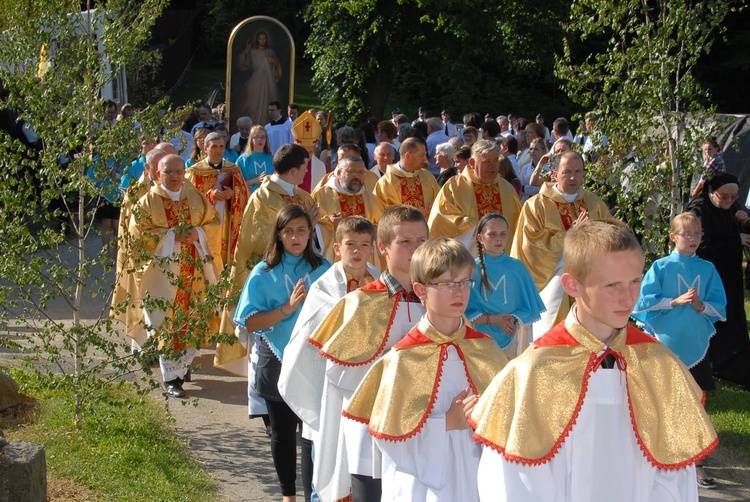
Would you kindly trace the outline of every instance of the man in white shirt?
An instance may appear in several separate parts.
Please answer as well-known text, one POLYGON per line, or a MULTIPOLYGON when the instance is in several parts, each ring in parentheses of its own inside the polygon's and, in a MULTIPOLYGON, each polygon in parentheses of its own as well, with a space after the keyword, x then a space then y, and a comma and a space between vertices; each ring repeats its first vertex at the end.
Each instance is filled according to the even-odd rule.
POLYGON ((457 129, 455 125, 450 121, 450 112, 447 110, 442 110, 441 115, 442 120, 443 124, 443 128, 444 134, 449 137, 453 137, 457 135, 457 129))
POLYGON ((294 139, 291 131, 292 127, 292 123, 285 118, 281 113, 282 107, 278 101, 272 101, 268 106, 269 123, 264 127, 268 136, 268 140, 272 155, 284 144, 294 143, 294 139))

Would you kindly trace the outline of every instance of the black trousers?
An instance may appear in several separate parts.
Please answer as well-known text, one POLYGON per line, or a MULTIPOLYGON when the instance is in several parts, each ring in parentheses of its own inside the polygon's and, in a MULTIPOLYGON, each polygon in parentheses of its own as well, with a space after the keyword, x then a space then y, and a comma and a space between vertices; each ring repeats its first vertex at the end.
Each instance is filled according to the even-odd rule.
POLYGON ((351 474, 352 496, 353 502, 380 502, 382 491, 382 480, 374 478, 368 476, 351 474))
MULTIPOLYGON (((297 431, 301 426, 301 421, 284 401, 266 400, 271 429, 271 451, 275 469, 281 486, 283 496, 296 496, 296 459, 297 431)), ((311 454, 311 442, 303 439, 301 466, 303 481, 303 487, 306 501, 310 501, 313 468, 311 454)))

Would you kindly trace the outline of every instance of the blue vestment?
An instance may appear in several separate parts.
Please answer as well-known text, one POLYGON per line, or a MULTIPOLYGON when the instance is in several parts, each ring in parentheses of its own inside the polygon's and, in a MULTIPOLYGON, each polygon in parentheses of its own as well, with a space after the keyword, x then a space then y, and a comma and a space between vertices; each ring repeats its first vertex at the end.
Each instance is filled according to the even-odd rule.
MULTIPOLYGON (((244 327, 246 318, 258 312, 269 311, 287 303, 298 280, 303 279, 308 290, 315 281, 328 270, 331 265, 328 261, 324 260, 322 265, 312 271, 309 262, 302 257, 295 257, 285 251, 281 263, 267 272, 266 262, 262 261, 255 266, 245 282, 235 313, 234 322, 244 327)), ((301 307, 272 327, 257 332, 265 338, 275 355, 281 360, 283 356, 284 349, 289 341, 301 307)))
POLYGON ((696 256, 684 256, 674 251, 668 256, 656 261, 643 278, 640 297, 635 307, 632 317, 644 324, 645 330, 656 337, 671 349, 686 366, 693 367, 704 358, 708 350, 710 337, 715 333, 714 322, 725 320, 727 303, 723 284, 713 264, 696 256), (696 287, 699 299, 706 305, 704 311, 700 313, 689 304, 672 307, 671 300, 685 294, 691 287, 696 287))
MULTIPOLYGON (((472 290, 466 313, 467 317, 472 321, 484 314, 510 314, 514 316, 523 324, 530 324, 540 319, 540 314, 545 311, 545 306, 541 299, 531 276, 522 262, 504 253, 495 258, 485 253, 484 260, 490 285, 489 291, 482 285, 480 259, 476 258, 477 270, 473 277, 475 285, 472 290)), ((506 346, 513 340, 498 325, 477 324, 474 328, 493 337, 502 348, 506 346)))
MULTIPOLYGON (((258 177, 264 170, 267 176, 274 174, 273 165, 273 159, 271 155, 259 152, 253 152, 251 155, 245 154, 240 155, 236 162, 237 166, 241 169, 243 176, 246 181, 258 177)), ((250 185, 249 189, 251 194, 261 185, 257 183, 250 185)))

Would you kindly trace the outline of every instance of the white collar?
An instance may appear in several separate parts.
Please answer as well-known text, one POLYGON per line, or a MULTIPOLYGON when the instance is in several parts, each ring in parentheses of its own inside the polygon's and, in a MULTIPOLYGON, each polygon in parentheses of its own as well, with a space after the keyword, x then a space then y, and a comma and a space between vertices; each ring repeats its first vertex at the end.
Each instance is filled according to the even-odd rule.
POLYGON ((295 191, 296 185, 288 182, 282 179, 275 173, 271 175, 271 180, 281 186, 284 191, 290 196, 295 196, 295 191))
POLYGON ((579 194, 579 191, 574 194, 567 194, 560 191, 556 184, 554 184, 552 188, 567 202, 570 203, 574 202, 577 198, 579 194))
POLYGON ((160 186, 163 190, 170 198, 171 200, 175 201, 179 201, 181 196, 182 191, 184 187, 181 187, 180 190, 176 191, 172 191, 168 189, 163 185, 165 184, 161 184, 160 186))

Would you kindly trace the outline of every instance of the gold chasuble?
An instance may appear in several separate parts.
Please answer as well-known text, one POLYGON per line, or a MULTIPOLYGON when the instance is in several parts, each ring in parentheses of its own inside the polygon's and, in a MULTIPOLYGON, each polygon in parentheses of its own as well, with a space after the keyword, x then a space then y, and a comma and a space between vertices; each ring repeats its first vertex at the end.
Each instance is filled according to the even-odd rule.
MULTIPOLYGON (((201 301, 209 277, 216 277, 223 266, 221 259, 221 229, 217 213, 209 200, 191 186, 184 184, 179 201, 173 201, 160 185, 155 185, 138 202, 129 226, 130 241, 138 252, 134 252, 131 259, 135 267, 133 279, 136 290, 144 288, 143 281, 146 274, 151 278, 147 291, 155 298, 173 298, 173 310, 180 310, 190 318, 190 314, 201 301), (170 272, 163 270, 166 265, 154 257, 168 230, 179 227, 186 229, 200 227, 204 232, 212 259, 204 264, 202 269, 196 266, 196 262, 201 260, 195 245, 180 245, 180 251, 177 278, 170 276, 170 272), (154 283, 155 278, 162 278, 154 283), (212 273, 208 275, 209 266, 212 273), (173 284, 178 277, 178 282, 173 284)), ((133 337, 140 346, 146 341, 143 325, 143 310, 139 294, 138 301, 131 300, 127 316, 127 335, 133 337)), ((206 331, 202 334, 204 339, 217 332, 219 319, 217 315, 205 323, 206 331)), ((160 339, 160 344, 166 343, 160 339)))
POLYGON ((588 380, 599 367, 607 354, 613 354, 618 369, 624 373, 633 431, 643 455, 654 467, 664 470, 677 470, 696 463, 710 454, 718 443, 718 438, 702 405, 703 393, 686 368, 668 348, 650 336, 631 326, 621 330, 604 353, 597 356, 606 346, 578 323, 572 311, 567 318, 535 342, 521 355, 515 359, 496 377, 480 399, 471 415, 470 422, 475 429, 474 438, 503 455, 506 460, 527 465, 542 465, 555 457, 574 425, 587 394, 588 380))
POLYGON ((428 170, 422 169, 412 173, 404 171, 395 165, 388 165, 386 174, 377 181, 374 193, 385 208, 395 205, 402 204, 408 205, 418 208, 430 209, 440 189, 434 176, 428 170))
POLYGON ((382 358, 372 366, 355 392, 343 413, 346 417, 369 425, 370 432, 374 437, 394 441, 400 441, 412 437, 422 429, 436 400, 446 353, 449 346, 454 346, 464 366, 472 392, 481 395, 493 379, 509 361, 492 338, 469 327, 466 318, 462 327, 448 336, 434 329, 424 317, 420 322, 382 358))
POLYGON ((222 260, 228 265, 233 262, 240 229, 240 224, 244 210, 250 197, 250 194, 241 171, 238 166, 224 159, 221 168, 217 170, 209 165, 206 158, 186 169, 186 179, 190 182, 214 204, 219 212, 222 225, 222 260), (233 197, 227 201, 220 201, 215 199, 215 190, 228 188, 233 190, 233 197))
POLYGON ((490 213, 496 213, 505 217, 509 225, 508 240, 505 246, 510 249, 521 207, 516 191, 511 184, 498 175, 492 183, 486 184, 481 183, 474 175, 470 168, 466 168, 461 174, 453 177, 447 181, 438 194, 429 216, 428 223, 431 238, 442 237, 456 238, 476 228, 481 218, 490 213))
POLYGON ((565 235, 568 228, 583 210, 588 211, 591 219, 611 219, 612 217, 605 203, 597 196, 583 189, 579 190, 577 198, 571 205, 553 187, 553 183, 547 182, 542 187, 539 193, 528 200, 523 206, 516 229, 510 255, 522 261, 530 273, 539 292, 545 287, 554 274, 557 265, 562 256, 565 235))
MULTIPOLYGON (((308 340, 311 344, 320 349, 320 354, 338 364, 345 366, 356 366, 369 364, 383 353, 388 341, 388 337, 401 297, 409 293, 402 291, 389 298, 387 288, 379 278, 373 282, 345 296, 334 308, 317 330, 308 340), (384 329, 372 329, 373 326, 382 326, 384 329)), ((414 322, 418 321, 416 312, 414 322)), ((409 308, 408 302, 405 308, 409 308)))
MULTIPOLYGON (((272 181, 269 175, 251 196, 242 218, 235 256, 235 262, 232 266, 230 273, 231 288, 228 294, 229 304, 222 313, 221 326, 221 334, 235 334, 235 326, 232 320, 236 304, 245 282, 253 267, 262 260, 272 234, 278 211, 288 204, 298 204, 306 208, 313 205, 314 201, 310 195, 299 187, 295 187, 295 193, 292 197, 278 184, 272 181)), ((224 369, 226 365, 247 356, 246 348, 240 343, 229 344, 219 342, 215 355, 214 366, 224 369)))
POLYGON ((133 247, 128 229, 133 206, 151 189, 153 182, 147 178, 147 171, 144 171, 137 183, 129 187, 124 193, 121 205, 121 211, 119 223, 116 271, 116 282, 111 304, 111 309, 113 313, 113 318, 126 324, 128 336, 137 340, 140 339, 145 341, 146 335, 145 327, 141 321, 143 316, 132 319, 128 316, 133 314, 133 310, 126 307, 126 303, 133 304, 140 301, 140 296, 133 271, 133 262, 131 258, 137 251, 133 247))

